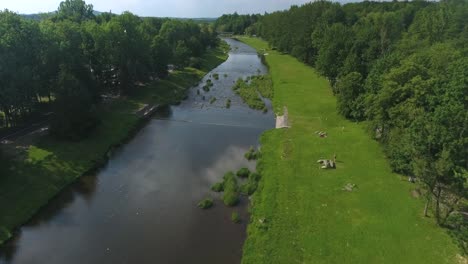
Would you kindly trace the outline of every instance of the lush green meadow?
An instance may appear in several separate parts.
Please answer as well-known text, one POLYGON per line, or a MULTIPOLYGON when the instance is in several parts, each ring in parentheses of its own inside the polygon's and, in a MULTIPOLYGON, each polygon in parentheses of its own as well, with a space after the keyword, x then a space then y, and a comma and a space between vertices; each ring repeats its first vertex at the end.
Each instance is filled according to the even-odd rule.
POLYGON ((363 125, 351 122, 338 115, 336 108, 336 100, 326 79, 320 76, 310 67, 303 64, 292 57, 268 49, 267 43, 259 39, 243 37, 239 39, 265 53, 273 81, 274 93, 273 103, 277 112, 287 105, 292 128, 285 130, 274 130, 266 132, 262 137, 262 157, 257 166, 262 176, 258 191, 253 196, 251 208, 251 222, 248 227, 248 237, 244 246, 243 263, 456 263, 461 261, 457 248, 447 233, 434 223, 434 219, 423 217, 423 200, 413 197, 410 192, 418 186, 407 182, 405 177, 392 173, 380 146, 366 133, 363 125), (337 154, 337 170, 321 170, 317 159, 332 159, 337 154), (341 190, 348 183, 358 186, 351 192, 341 190), (318 137, 315 131, 324 131, 328 133, 327 139, 318 137))
POLYGON ((40 207, 44 205, 61 190, 93 167, 105 161, 105 154, 111 147, 119 144, 137 128, 140 120, 136 112, 146 104, 164 104, 175 103, 183 99, 186 95, 187 89, 198 82, 205 74, 227 59, 227 44, 223 42, 221 47, 208 51, 202 59, 202 65, 201 69, 188 68, 171 73, 168 79, 158 81, 139 88, 133 96, 117 99, 109 103, 100 104, 98 111, 100 115, 101 125, 87 138, 79 142, 61 141, 48 136, 35 141, 23 153, 14 159, 4 157, 0 157, 0 206, 2 210, 0 214, 0 243, 12 236, 12 230, 27 221, 40 207))

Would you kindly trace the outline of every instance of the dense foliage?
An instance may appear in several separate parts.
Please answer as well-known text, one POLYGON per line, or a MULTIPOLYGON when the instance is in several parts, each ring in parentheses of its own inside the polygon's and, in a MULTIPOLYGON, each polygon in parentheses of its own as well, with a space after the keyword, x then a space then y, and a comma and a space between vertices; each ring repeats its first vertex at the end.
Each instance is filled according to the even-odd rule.
POLYGON ((256 34, 255 28, 251 26, 259 20, 260 16, 255 14, 253 15, 240 15, 235 13, 233 14, 226 14, 222 16, 215 21, 214 25, 217 31, 222 32, 229 32, 235 34, 242 34, 246 33, 250 35, 251 34, 256 34))
POLYGON ((141 18, 129 12, 118 15, 107 13, 94 15, 93 7, 80 0, 67 0, 61 3, 56 13, 41 20, 30 20, 7 10, 0 12, 0 127, 11 127, 20 125, 33 114, 48 107, 55 113, 52 125, 53 133, 59 137, 77 139, 82 137, 98 124, 94 107, 106 95, 127 95, 138 89, 139 84, 168 76, 168 64, 173 64, 177 67, 185 67, 202 55, 207 48, 217 44, 216 33, 207 25, 199 25, 191 21, 186 21, 152 18, 141 18))
MULTIPOLYGON (((358 121, 367 121, 372 135, 383 144, 393 170, 416 179, 425 188, 427 208, 431 209, 439 224, 448 226, 466 234, 466 222, 459 214, 467 211, 466 200, 468 193, 468 139, 467 135, 468 121, 468 45, 468 2, 463 0, 445 0, 438 2, 365 2, 342 5, 326 1, 318 1, 300 6, 293 6, 290 10, 272 13, 261 17, 253 26, 261 37, 267 40, 273 48, 296 57, 300 60, 315 67, 317 71, 329 79, 338 100, 338 111, 347 118, 358 121), (462 219, 453 224, 451 219, 462 219)), ((466 235, 464 245, 466 250, 466 235)))

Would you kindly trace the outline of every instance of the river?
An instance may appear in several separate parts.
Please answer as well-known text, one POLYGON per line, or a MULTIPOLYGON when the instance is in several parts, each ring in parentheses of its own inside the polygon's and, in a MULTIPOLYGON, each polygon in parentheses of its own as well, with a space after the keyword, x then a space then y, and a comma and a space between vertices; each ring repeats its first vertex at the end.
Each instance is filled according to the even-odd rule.
POLYGON ((248 199, 244 196, 237 207, 229 208, 223 205, 219 195, 209 190, 210 186, 221 179, 225 172, 243 167, 255 168, 255 162, 248 162, 243 156, 250 146, 256 146, 262 132, 274 127, 274 116, 271 110, 266 114, 248 108, 231 89, 237 78, 266 73, 267 69, 261 62, 254 49, 236 40, 226 39, 231 48, 228 60, 209 73, 197 87, 191 89, 188 98, 178 106, 173 106, 158 113, 148 123, 130 142, 114 153, 108 164, 94 175, 86 175, 55 198, 28 223, 19 230, 15 237, 0 249, 0 263, 22 264, 27 263, 67 264, 98 263, 240 263, 248 218, 247 209, 248 199), (196 208, 199 201, 207 196, 215 197, 215 206, 207 211, 196 208), (204 92, 201 88, 208 77, 213 80, 214 85, 209 92, 204 92), (230 218, 233 211, 238 211, 243 219, 240 224, 233 223, 230 218), (225 108, 227 98, 232 100, 230 109, 225 108), (209 77, 214 73, 219 73, 219 80, 209 77), (212 96, 218 98, 212 105, 208 102, 212 96))

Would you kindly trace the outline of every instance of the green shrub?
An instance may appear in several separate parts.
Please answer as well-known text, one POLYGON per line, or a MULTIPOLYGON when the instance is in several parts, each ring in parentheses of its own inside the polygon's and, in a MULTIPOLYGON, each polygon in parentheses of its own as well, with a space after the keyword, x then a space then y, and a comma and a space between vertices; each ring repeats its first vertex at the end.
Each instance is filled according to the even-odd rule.
POLYGON ((204 85, 202 88, 205 92, 209 92, 210 91, 210 87, 208 85, 204 85))
POLYGON ((214 85, 211 79, 208 79, 206 82, 206 86, 208 87, 212 87, 214 85))
POLYGON ((215 80, 219 80, 219 74, 218 73, 214 73, 213 76, 213 77, 215 80))
POLYGON ((250 172, 250 170, 249 169, 244 167, 244 168, 239 169, 236 174, 238 177, 243 178, 247 178, 249 176, 250 172))
POLYGON ((249 180, 257 182, 260 181, 261 177, 261 175, 257 172, 252 172, 249 176, 249 180))
POLYGON ((241 194, 250 196, 251 195, 255 192, 258 186, 258 185, 259 180, 260 182, 261 176, 259 173, 255 172, 251 172, 248 177, 248 181, 239 188, 241 194))
POLYGON ((211 186, 211 190, 215 191, 216 192, 221 192, 225 189, 224 188, 223 182, 218 182, 211 186))
POLYGON ((240 223, 241 221, 240 217, 238 213, 239 212, 232 212, 231 216, 231 220, 235 223, 240 223))
POLYGON ((229 99, 227 99, 226 104, 226 108, 230 108, 231 104, 231 100, 229 99))
POLYGON ((239 196, 238 192, 230 191, 229 191, 225 189, 223 196, 223 201, 226 206, 235 206, 239 201, 239 196))
POLYGON ((224 175, 223 180, 224 180, 223 184, 224 188, 224 193, 222 198, 225 205, 229 206, 233 206, 237 204, 239 201, 239 197, 237 180, 233 172, 229 172, 224 175))
POLYGON ((210 100, 210 104, 212 104, 217 100, 216 97, 212 97, 210 100))
POLYGON ((251 195, 256 191, 257 187, 257 182, 249 180, 247 183, 243 184, 240 188, 240 192, 241 194, 250 196, 251 195))
POLYGON ((224 78, 227 78, 228 76, 229 75, 225 73, 224 76, 224 78))
POLYGON ((248 151, 244 155, 245 158, 250 161, 250 160, 254 160, 258 159, 260 153, 255 151, 255 149, 251 146, 248 151))
POLYGON ((210 198, 206 198, 204 199, 198 203, 198 207, 202 209, 207 209, 212 207, 213 205, 214 204, 212 199, 210 198))

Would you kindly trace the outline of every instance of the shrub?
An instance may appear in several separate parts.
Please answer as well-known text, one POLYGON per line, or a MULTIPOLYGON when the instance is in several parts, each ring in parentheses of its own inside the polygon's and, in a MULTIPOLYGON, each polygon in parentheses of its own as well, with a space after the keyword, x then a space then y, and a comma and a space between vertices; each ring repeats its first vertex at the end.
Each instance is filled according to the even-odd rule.
POLYGON ((250 196, 251 195, 256 191, 257 187, 257 182, 249 180, 247 183, 243 184, 240 188, 240 192, 241 194, 250 196))
POLYGON ((223 201, 226 206, 235 206, 239 201, 239 195, 237 192, 233 191, 231 191, 225 190, 224 193, 223 197, 223 201))
POLYGON ((249 180, 257 182, 261 179, 261 175, 257 172, 252 172, 249 176, 249 180))
POLYGON ((230 108, 231 104, 231 100, 229 99, 227 99, 226 104, 226 108, 230 108))
POLYGON ((218 73, 214 73, 213 76, 213 77, 215 80, 219 80, 219 74, 218 73))
POLYGON ((219 183, 214 183, 216 184, 212 185, 211 190, 215 191, 216 192, 221 192, 225 189, 224 188, 223 182, 217 182, 219 183))
POLYGON ((244 168, 239 169, 236 174, 238 177, 243 178, 247 178, 249 176, 250 172, 250 170, 249 169, 244 167, 244 168))
POLYGON ((210 87, 208 85, 204 85, 202 88, 205 92, 209 92, 210 91, 210 87))
POLYGON ((240 217, 238 213, 239 212, 232 212, 231 216, 231 220, 235 223, 240 223, 241 221, 240 217))
POLYGON ((197 95, 200 95, 200 91, 201 90, 197 89, 197 95))
POLYGON ((259 156, 259 152, 256 152, 254 148, 251 146, 248 151, 244 155, 245 158, 250 161, 251 160, 256 160, 259 156))
POLYGON ((202 209, 207 209, 212 207, 213 205, 214 204, 212 199, 210 198, 206 198, 204 199, 198 203, 198 207, 202 209))
POLYGON ((222 198, 225 205, 229 206, 233 206, 237 204, 239 200, 239 196, 238 189, 237 180, 233 172, 229 172, 225 174, 223 178, 224 180, 223 184, 224 188, 224 193, 222 198))
POLYGON ((216 97, 212 97, 210 100, 210 104, 212 104, 217 100, 216 97))

